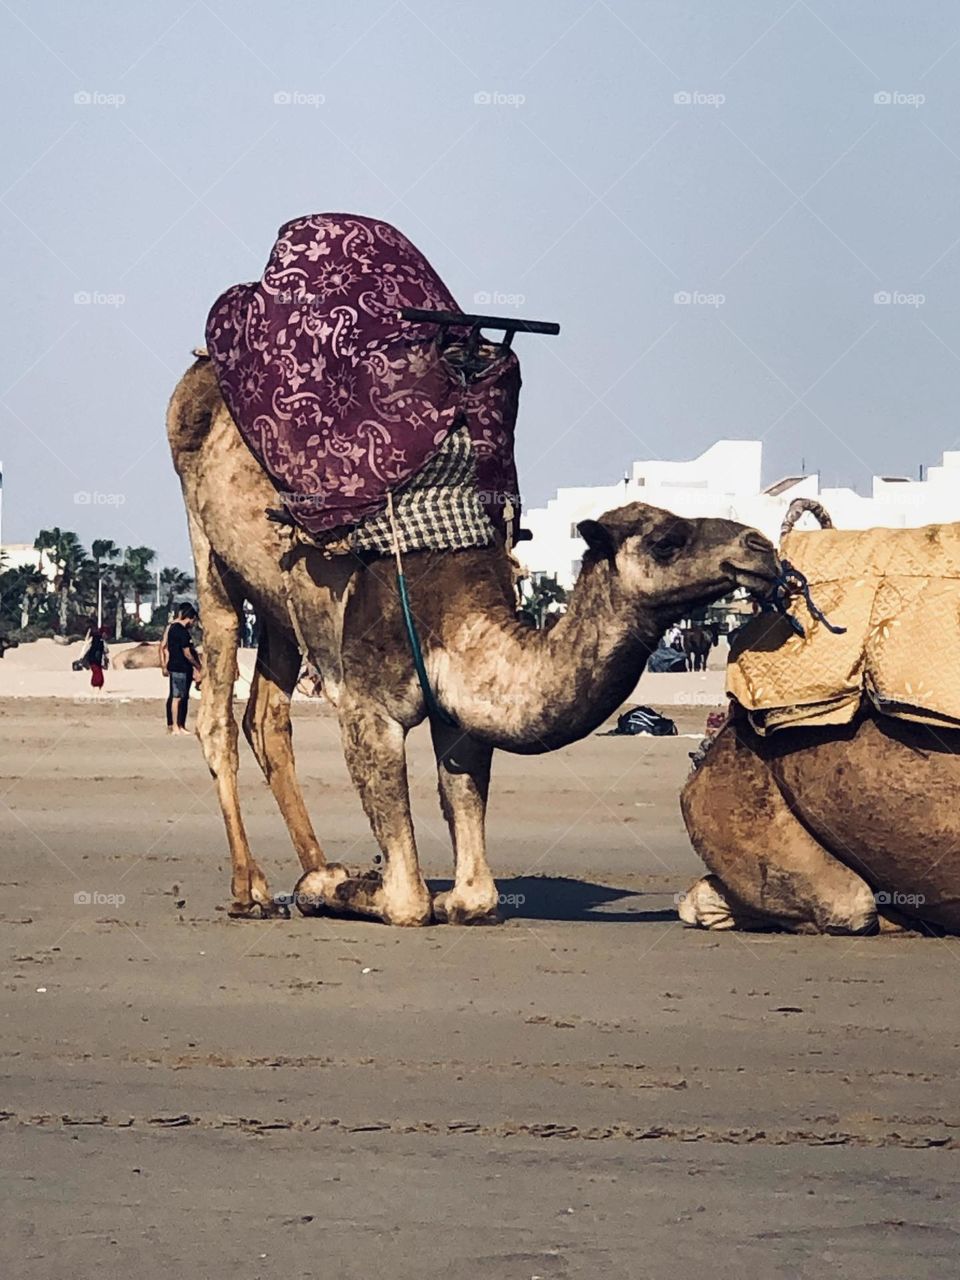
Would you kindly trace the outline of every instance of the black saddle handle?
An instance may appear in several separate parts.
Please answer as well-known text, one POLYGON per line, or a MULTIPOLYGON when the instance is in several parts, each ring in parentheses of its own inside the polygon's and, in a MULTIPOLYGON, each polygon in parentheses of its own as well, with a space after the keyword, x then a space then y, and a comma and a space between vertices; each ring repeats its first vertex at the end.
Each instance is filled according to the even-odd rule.
POLYGON ((406 307, 399 311, 400 318, 410 322, 438 324, 443 327, 482 328, 499 329, 508 336, 504 345, 508 345, 514 333, 522 332, 554 336, 560 333, 559 323, 493 316, 412 308, 406 307))

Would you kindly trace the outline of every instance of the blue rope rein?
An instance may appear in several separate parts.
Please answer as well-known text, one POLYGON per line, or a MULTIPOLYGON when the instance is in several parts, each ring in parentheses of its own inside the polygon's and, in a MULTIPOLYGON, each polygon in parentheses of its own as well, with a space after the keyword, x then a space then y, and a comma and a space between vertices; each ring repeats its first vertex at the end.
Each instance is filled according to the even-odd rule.
POLYGON ((397 582, 400 604, 414 665, 424 698, 429 717, 451 727, 457 727, 457 722, 438 702, 428 676, 425 665, 421 644, 411 609, 405 576, 401 568, 397 570, 397 582))
POLYGON ((432 720, 453 728, 459 727, 456 720, 439 704, 427 673, 421 644, 410 603, 397 531, 392 491, 388 491, 387 500, 396 570, 397 586, 402 615, 415 670, 423 695, 428 717, 432 720))
POLYGON ((804 600, 811 616, 823 625, 833 634, 844 634, 848 628, 831 623, 813 601, 809 583, 805 575, 785 559, 781 561, 781 572, 775 580, 768 594, 759 600, 764 611, 775 611, 785 618, 794 632, 802 637, 806 634, 803 624, 789 610, 790 603, 797 596, 801 596, 804 600))

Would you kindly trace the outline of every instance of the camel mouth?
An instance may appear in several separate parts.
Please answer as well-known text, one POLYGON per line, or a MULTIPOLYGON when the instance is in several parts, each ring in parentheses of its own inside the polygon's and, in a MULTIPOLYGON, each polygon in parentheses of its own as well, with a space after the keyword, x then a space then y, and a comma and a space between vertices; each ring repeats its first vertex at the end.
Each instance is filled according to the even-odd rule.
POLYGON ((768 571, 734 565, 726 561, 721 567, 737 585, 753 593, 766 593, 777 578, 777 571, 772 569, 768 571))

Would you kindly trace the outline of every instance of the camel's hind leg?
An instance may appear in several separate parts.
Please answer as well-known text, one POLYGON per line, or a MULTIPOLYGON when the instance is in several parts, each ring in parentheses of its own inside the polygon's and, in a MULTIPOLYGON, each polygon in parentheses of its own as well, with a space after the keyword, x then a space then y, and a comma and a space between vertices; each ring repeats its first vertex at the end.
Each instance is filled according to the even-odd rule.
POLYGON ((486 859, 484 826, 491 765, 492 748, 477 742, 457 729, 434 722, 431 726, 437 763, 441 806, 449 827, 454 850, 455 882, 452 890, 437 895, 433 902, 435 918, 454 924, 498 922, 498 891, 486 859))
POLYGON ((866 882, 823 848, 792 813, 767 764, 750 744, 751 731, 732 725, 724 729, 681 795, 681 807, 692 843, 714 875, 701 879, 684 896, 679 907, 683 922, 711 928, 768 928, 835 933, 863 933, 877 929, 877 912, 873 894, 866 882))
POLYGON ((242 610, 242 595, 212 552, 208 541, 197 521, 191 517, 190 528, 195 560, 197 589, 203 633, 204 669, 197 729, 207 763, 216 783, 231 855, 233 903, 229 913, 238 916, 277 914, 267 882, 251 853, 240 810, 237 783, 238 757, 238 729, 232 708, 242 610))
POLYGON ((299 675, 301 656, 296 644, 265 618, 262 622, 255 671, 243 722, 244 732, 276 800, 304 872, 315 872, 313 891, 325 898, 332 897, 337 883, 347 878, 346 869, 334 864, 328 864, 313 828, 296 773, 290 713, 290 700, 299 675))

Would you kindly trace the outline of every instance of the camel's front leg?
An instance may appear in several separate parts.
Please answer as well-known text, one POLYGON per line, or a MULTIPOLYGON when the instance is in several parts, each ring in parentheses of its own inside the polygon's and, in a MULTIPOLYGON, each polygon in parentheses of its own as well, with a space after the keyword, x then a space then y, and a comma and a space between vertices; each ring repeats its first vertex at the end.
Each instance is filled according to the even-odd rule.
MULTIPOLYGON (((430 895, 420 869, 410 809, 405 753, 406 729, 377 706, 360 701, 345 688, 338 709, 346 761, 383 856, 381 872, 346 880, 337 886, 333 902, 326 898, 325 905, 375 916, 395 925, 417 926, 431 923, 433 913, 430 895)), ((320 872, 310 872, 298 884, 298 902, 308 902, 320 872)))
POLYGON ((485 818, 492 753, 492 748, 476 741, 457 729, 433 722, 431 726, 438 771, 441 806, 449 827, 454 850, 455 882, 452 889, 435 897, 433 905, 436 919, 454 924, 495 923, 499 921, 497 888, 486 859, 485 838, 485 818))

